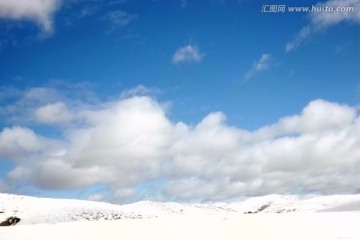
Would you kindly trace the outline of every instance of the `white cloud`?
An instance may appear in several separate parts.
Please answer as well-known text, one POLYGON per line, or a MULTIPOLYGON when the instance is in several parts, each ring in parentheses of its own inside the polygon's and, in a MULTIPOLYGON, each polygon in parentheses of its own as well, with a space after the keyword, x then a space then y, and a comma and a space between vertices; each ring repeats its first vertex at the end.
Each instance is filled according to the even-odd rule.
POLYGON ((116 169, 116 174, 120 176, 128 176, 118 180, 117 185, 122 186, 139 182, 142 180, 155 177, 159 175, 160 166, 166 154, 166 149, 168 144, 171 131, 171 123, 166 117, 164 112, 159 104, 148 97, 133 97, 133 98, 121 100, 117 102, 111 103, 104 109, 88 112, 86 116, 90 124, 89 128, 81 129, 76 129, 69 132, 68 137, 71 144, 65 156, 69 162, 70 161, 77 166, 82 166, 86 167, 97 166, 99 159, 101 159, 101 165, 116 169), (127 174, 131 172, 138 172, 138 174, 127 174))
POLYGON ((290 41, 286 45, 286 52, 292 51, 301 45, 305 39, 321 30, 324 30, 333 25, 335 25, 341 22, 352 22, 360 25, 360 12, 357 10, 360 9, 360 0, 330 0, 326 2, 318 3, 313 7, 320 10, 314 11, 309 14, 310 23, 302 28, 298 34, 290 41), (329 11, 321 10, 325 5, 328 8, 333 8, 334 11, 329 11), (341 8, 345 8, 348 7, 353 7, 353 9, 347 10, 341 10, 341 8), (335 10, 340 7, 339 11, 335 10))
POLYGON ((40 123, 51 124, 57 124, 66 123, 72 120, 72 114, 67 107, 63 102, 55 102, 57 103, 48 104, 37 109, 34 114, 35 118, 36 121, 40 123))
POLYGON ((176 64, 188 62, 200 62, 202 59, 204 55, 204 54, 201 53, 196 45, 189 44, 176 50, 175 54, 174 54, 172 59, 172 63, 176 64))
POLYGON ((59 7, 62 1, 58 0, 0 0, 0 18, 16 20, 22 20, 33 21, 41 27, 44 32, 51 32, 53 29, 53 16, 55 12, 59 7))
POLYGON ((108 182, 111 180, 107 173, 107 170, 101 167, 96 166, 96 167, 83 168, 75 167, 58 156, 39 156, 43 158, 33 159, 29 162, 23 161, 13 170, 7 175, 11 181, 21 180, 45 189, 64 189, 77 188, 91 185, 97 183, 108 182))
POLYGON ((78 110, 77 121, 83 123, 74 125, 62 132, 63 136, 60 140, 47 138, 40 136, 30 129, 17 127, 3 129, 0 135, 0 155, 14 160, 16 168, 8 174, 6 181, 15 182, 20 180, 43 188, 56 189, 82 187, 98 183, 109 184, 112 189, 121 189, 113 192, 108 198, 114 201, 126 201, 142 194, 136 192, 138 184, 144 184, 162 179, 163 183, 155 186, 157 194, 162 191, 164 198, 190 200, 222 200, 245 195, 257 195, 273 193, 350 193, 359 190, 358 168, 360 161, 360 118, 357 110, 353 107, 319 99, 312 101, 298 114, 291 116, 285 116, 276 122, 253 131, 249 131, 226 124, 226 115, 220 112, 210 113, 194 126, 181 122, 171 122, 160 102, 148 96, 133 96, 99 104, 90 108, 78 110))
MULTIPOLYGON (((71 128, 64 132, 66 144, 52 150, 47 148, 39 148, 31 161, 20 161, 15 169, 8 175, 13 181, 21 179, 41 187, 54 189, 80 187, 100 182, 111 183, 119 187, 124 187, 154 178, 159 176, 162 162, 166 156, 166 151, 171 129, 171 125, 160 105, 149 97, 134 97, 108 103, 96 110, 85 110, 78 114, 87 125, 76 128, 71 128)), ((23 152, 23 158, 28 158, 29 154, 23 152)), ((28 153, 32 149, 25 148, 28 153)), ((23 138, 17 137, 17 142, 23 138)), ((30 139, 30 143, 35 142, 30 139)), ((24 139, 26 143, 28 139, 24 139)))
POLYGON ((91 86, 87 83, 82 83, 72 84, 62 81, 53 81, 53 86, 43 87, 34 87, 29 89, 23 90, 13 87, 8 87, 0 88, 0 98, 7 102, 9 104, 0 106, 0 116, 10 122, 20 125, 25 125, 31 122, 34 123, 65 126, 65 123, 76 123, 77 120, 84 120, 80 115, 83 114, 86 109, 91 109, 94 105, 95 107, 98 100, 91 90, 91 86), (61 93, 57 90, 57 89, 61 89, 61 93))
POLYGON ((260 58, 253 63, 252 66, 249 71, 245 74, 244 79, 246 81, 250 80, 252 78, 259 73, 264 71, 268 69, 270 67, 271 59, 272 59, 270 54, 262 54, 260 58))
POLYGON ((41 150, 44 144, 41 138, 37 136, 33 130, 22 127, 17 126, 10 128, 4 128, 0 133, 0 155, 12 157, 19 154, 23 154, 28 152, 32 152, 36 151, 41 150))
POLYGON ((169 151, 173 157, 169 175, 170 174, 176 176, 185 174, 192 174, 197 176, 201 175, 207 177, 217 174, 210 165, 214 166, 220 163, 219 160, 226 158, 228 154, 234 151, 239 147, 241 130, 235 128, 227 127, 225 123, 226 116, 222 113, 218 112, 216 113, 212 113, 205 117, 199 124, 192 128, 182 123, 176 124, 174 130, 174 141, 169 151))
POLYGON ((330 0, 324 3, 320 3, 316 4, 316 7, 328 6, 326 7, 331 8, 335 9, 340 8, 353 7, 353 9, 346 11, 347 10, 330 12, 329 11, 313 12, 310 15, 311 23, 318 28, 324 28, 341 22, 346 21, 352 22, 360 24, 360 13, 358 10, 360 6, 360 1, 356 0, 330 0))
POLYGON ((27 101, 43 102, 46 103, 50 101, 56 100, 59 96, 56 90, 46 87, 33 87, 35 88, 31 88, 25 91, 24 95, 24 99, 27 101))
POLYGON ((301 115, 284 118, 280 121, 280 124, 283 125, 283 128, 290 132, 305 133, 310 133, 326 131, 330 129, 331 130, 341 129, 349 125, 355 119, 356 115, 355 109, 348 106, 335 103, 328 102, 320 99, 317 99, 309 103, 303 110, 301 115), (327 117, 331 115, 331 118, 327 117))
POLYGON ((289 134, 315 134, 325 132, 329 130, 336 130, 341 129, 351 124, 351 123, 356 117, 356 109, 348 106, 330 102, 321 99, 317 99, 310 102, 299 115, 289 116, 283 117, 275 124, 263 127, 254 132, 254 136, 256 135, 258 139, 264 139, 289 134), (333 116, 330 118, 327 116, 333 116))

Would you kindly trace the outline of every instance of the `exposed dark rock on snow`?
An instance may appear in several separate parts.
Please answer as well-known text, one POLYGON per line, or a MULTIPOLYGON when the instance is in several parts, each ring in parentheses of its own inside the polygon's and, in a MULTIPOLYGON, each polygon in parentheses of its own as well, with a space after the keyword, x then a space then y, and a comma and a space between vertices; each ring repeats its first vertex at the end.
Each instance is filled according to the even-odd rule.
POLYGON ((0 226, 10 226, 15 225, 19 222, 20 222, 21 219, 17 217, 10 217, 8 218, 4 221, 0 223, 0 226))

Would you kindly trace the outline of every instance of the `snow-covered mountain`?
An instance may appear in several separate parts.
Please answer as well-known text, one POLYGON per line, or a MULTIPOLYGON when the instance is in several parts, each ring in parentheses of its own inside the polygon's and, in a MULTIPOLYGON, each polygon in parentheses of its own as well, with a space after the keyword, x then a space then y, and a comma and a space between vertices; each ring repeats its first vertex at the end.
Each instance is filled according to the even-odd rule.
POLYGON ((324 212, 347 211, 360 211, 360 194, 355 195, 337 195, 323 196, 308 198, 300 198, 296 196, 273 195, 269 195, 260 197, 256 197, 250 198, 241 202, 237 202, 233 203, 227 205, 227 207, 236 211, 236 212, 249 213, 256 213, 260 212, 265 213, 277 213, 300 212, 324 212))
POLYGON ((160 218, 166 216, 214 216, 224 218, 232 217, 246 213, 277 213, 300 212, 322 212, 360 211, 360 194, 356 195, 341 195, 325 196, 301 199, 295 196, 272 195, 250 198, 243 201, 228 203, 200 204, 188 204, 169 202, 147 201, 141 201, 136 203, 124 205, 118 205, 100 202, 68 199, 58 199, 40 198, 18 195, 0 193, 0 222, 11 216, 16 216, 22 219, 19 224, 53 223, 89 220, 143 219, 160 218))

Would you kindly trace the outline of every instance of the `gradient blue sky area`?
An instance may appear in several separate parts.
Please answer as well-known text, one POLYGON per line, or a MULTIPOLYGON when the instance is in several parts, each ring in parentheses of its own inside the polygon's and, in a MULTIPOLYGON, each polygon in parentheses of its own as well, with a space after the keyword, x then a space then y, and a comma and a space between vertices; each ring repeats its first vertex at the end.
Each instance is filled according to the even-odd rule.
MULTIPOLYGON (((283 117, 300 114, 309 103, 317 99, 330 104, 349 107, 356 113, 353 122, 357 122, 360 99, 360 33, 359 0, 343 1, 344 6, 354 6, 354 12, 336 13, 320 13, 289 12, 287 7, 321 5, 338 6, 342 1, 331 0, 327 2, 309 1, 276 1, 254 0, 232 1, 222 0, 196 1, 192 0, 174 1, 156 0, 150 1, 48 0, 49 7, 39 7, 38 12, 32 12, 25 7, 26 0, 19 1, 19 5, 3 0, 0 6, 0 128, 2 135, 0 150, 0 190, 41 196, 104 199, 111 201, 123 201, 122 196, 130 196, 134 199, 151 198, 178 200, 224 200, 247 194, 246 190, 237 195, 223 185, 216 191, 193 197, 163 190, 169 182, 179 181, 213 182, 222 182, 224 177, 202 178, 194 172, 175 177, 171 174, 160 174, 119 187, 112 181, 96 181, 76 187, 47 187, 30 178, 11 177, 11 172, 23 164, 24 153, 7 153, 7 142, 17 143, 16 136, 8 140, 4 130, 19 127, 29 129, 39 136, 67 141, 66 132, 75 125, 47 124, 34 120, 31 115, 37 108, 52 102, 62 101, 70 105, 76 103, 80 106, 100 106, 119 98, 123 99, 135 95, 146 95, 166 108, 166 115, 171 123, 182 122, 193 128, 210 113, 221 112, 227 117, 225 126, 252 132, 275 123, 283 117), (28 104, 24 99, 25 94, 35 87, 55 91, 53 100, 28 104), (286 5, 285 13, 261 13, 263 5, 286 5), (26 13, 17 13, 20 8, 26 13), (127 94, 133 89, 134 94, 127 94)), ((292 193, 303 183, 297 183, 288 188, 282 186, 280 190, 249 191, 249 196, 271 193, 292 193)), ((346 185, 339 192, 351 193, 358 190, 346 185)), ((287 134, 287 138, 304 134, 295 131, 287 134)), ((82 123, 76 122, 76 128, 83 128, 82 123)), ((304 193, 312 192, 311 188, 305 188, 304 193)), ((271 139, 275 141, 279 136, 275 134, 271 139)), ((314 192, 329 193, 318 189, 314 192)), ((354 161, 360 162, 357 154, 354 161)), ((72 106, 73 111, 79 111, 72 106)))

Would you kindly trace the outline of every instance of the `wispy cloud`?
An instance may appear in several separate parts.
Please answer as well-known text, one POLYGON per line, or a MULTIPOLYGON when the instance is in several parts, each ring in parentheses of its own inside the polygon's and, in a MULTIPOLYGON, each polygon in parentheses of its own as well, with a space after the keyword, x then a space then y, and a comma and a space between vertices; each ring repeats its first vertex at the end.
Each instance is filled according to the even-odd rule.
POLYGON ((177 64, 182 63, 199 62, 203 59, 204 55, 204 54, 201 53, 196 45, 190 44, 183 47, 178 48, 173 56, 172 61, 172 63, 177 64))
POLYGON ((109 30, 107 32, 108 34, 113 32, 129 24, 138 18, 139 17, 135 14, 130 14, 124 11, 118 10, 107 13, 105 16, 104 16, 100 19, 104 20, 109 21, 111 25, 109 30))
POLYGON ((302 44, 302 43, 310 34, 313 30, 312 27, 308 26, 304 26, 300 31, 295 37, 295 38, 291 40, 291 41, 286 44, 286 49, 285 47, 286 52, 289 52, 295 49, 302 44))
POLYGON ((360 24, 360 12, 359 14, 360 1, 356 0, 329 0, 329 1, 316 4, 316 7, 320 7, 324 6, 331 7, 335 10, 339 8, 345 9, 342 11, 330 11, 312 12, 310 15, 311 22, 315 26, 319 28, 324 28, 345 21, 354 22, 360 24), (346 10, 347 7, 352 7, 352 9, 346 10))
POLYGON ((53 125, 70 123, 71 121, 76 121, 76 117, 72 115, 73 111, 69 110, 74 108, 77 109, 82 108, 85 102, 97 102, 97 98, 92 91, 92 84, 87 82, 77 83, 71 83, 61 80, 53 80, 46 86, 29 88, 25 90, 9 86, 0 88, 0 100, 7 102, 7 105, 0 105, 0 117, 4 119, 6 115, 6 119, 19 125, 23 125, 32 122, 32 123, 37 122, 41 124, 48 124, 53 125), (61 94, 57 89, 62 88, 61 94))
POLYGON ((51 33, 53 30, 53 16, 54 14, 61 4, 62 0, 15 0, 17 1, 11 0, 0 0, 0 18, 15 20, 25 20, 34 22, 39 25, 44 33, 51 33))
POLYGON ((150 88, 146 87, 143 85, 139 85, 135 87, 124 91, 120 94, 120 98, 127 98, 135 96, 152 96, 157 95, 161 93, 161 90, 157 88, 150 88))
POLYGON ((244 81, 248 81, 252 78, 259 73, 264 71, 268 69, 270 67, 271 61, 272 58, 270 54, 262 54, 260 58, 257 60, 253 62, 252 66, 245 75, 244 77, 244 81))
POLYGON ((78 15, 78 18, 82 18, 90 16, 96 13, 99 9, 99 7, 97 6, 86 6, 88 7, 83 7, 80 11, 78 15))
POLYGON ((330 0, 326 2, 317 3, 314 7, 320 11, 314 11, 309 14, 310 23, 302 28, 296 36, 292 40, 287 43, 285 49, 287 53, 295 49, 301 45, 305 39, 318 32, 326 30, 329 26, 335 25, 341 22, 353 22, 360 25, 360 16, 359 12, 360 6, 360 0, 330 0), (328 8, 333 8, 335 11, 330 11, 320 10, 325 6, 328 8), (337 8, 341 8, 345 11, 336 11, 337 8), (352 7, 352 11, 351 9, 345 10, 348 7, 352 7))

